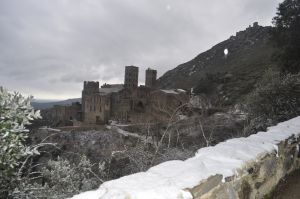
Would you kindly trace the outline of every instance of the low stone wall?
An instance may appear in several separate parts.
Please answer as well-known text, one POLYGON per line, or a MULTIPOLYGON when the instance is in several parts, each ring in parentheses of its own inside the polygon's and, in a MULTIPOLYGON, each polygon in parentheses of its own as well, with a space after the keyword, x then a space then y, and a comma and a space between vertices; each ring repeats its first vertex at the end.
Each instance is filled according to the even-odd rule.
POLYGON ((300 152, 299 154, 300 139, 294 136, 282 141, 278 144, 278 151, 275 150, 271 153, 266 154, 255 161, 247 163, 243 168, 239 170, 235 176, 227 177, 223 181, 223 175, 218 175, 212 176, 200 183, 199 185, 187 190, 192 194, 194 199, 247 199, 262 198, 271 192, 282 178, 293 171, 300 168, 300 152))
POLYGON ((299 152, 300 140, 300 116, 271 127, 265 132, 259 132, 248 137, 234 138, 218 144, 212 147, 206 147, 198 150, 195 156, 183 161, 179 160, 168 161, 155 166, 145 172, 141 172, 123 177, 116 180, 104 182, 97 190, 87 192, 74 196, 73 199, 127 199, 131 198, 140 199, 259 199, 270 193, 284 176, 295 170, 300 168, 300 156, 299 152))

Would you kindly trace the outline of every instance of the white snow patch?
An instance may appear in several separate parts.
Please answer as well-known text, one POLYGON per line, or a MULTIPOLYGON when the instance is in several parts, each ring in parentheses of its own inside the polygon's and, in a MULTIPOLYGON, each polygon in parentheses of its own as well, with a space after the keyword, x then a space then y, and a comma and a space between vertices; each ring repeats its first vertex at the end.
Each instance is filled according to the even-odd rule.
POLYGON ((163 92, 170 94, 179 94, 174 90, 160 90, 163 92))
POLYGON ((42 127, 38 129, 42 130, 46 130, 50 131, 61 132, 61 130, 60 129, 56 129, 47 127, 42 127))
POLYGON ((221 174, 223 178, 237 174, 237 169, 241 168, 248 162, 254 161, 258 158, 267 153, 277 152, 278 149, 277 144, 293 135, 299 136, 300 132, 300 116, 285 122, 280 123, 276 126, 268 128, 268 132, 259 132, 246 138, 237 138, 228 140, 213 147, 208 147, 199 149, 194 157, 184 161, 178 160, 168 161, 153 167, 146 172, 141 172, 103 183, 98 190, 83 193, 73 197, 73 199, 135 199, 192 199, 192 195, 183 189, 195 187, 201 181, 212 175, 221 174))
POLYGON ((104 194, 105 190, 99 189, 98 190, 90 191, 85 192, 75 196, 73 196, 73 199, 100 199, 100 196, 104 194))
POLYGON ((115 130, 118 133, 126 137, 130 136, 133 137, 137 138, 144 142, 145 143, 150 143, 152 142, 152 138, 151 137, 147 137, 142 135, 136 134, 138 133, 133 133, 126 131, 122 129, 117 126, 110 125, 106 125, 106 128, 111 130, 115 130))
POLYGON ((173 89, 165 90, 161 89, 162 92, 169 94, 175 94, 186 93, 186 91, 182 89, 173 89))
POLYGON ((185 120, 189 118, 185 115, 180 115, 182 114, 178 115, 180 121, 181 120, 185 120))
POLYGON ((134 137, 141 138, 141 136, 135 133, 131 133, 122 129, 121 129, 116 126, 111 127, 116 130, 119 134, 121 134, 125 136, 130 136, 134 137))
POLYGON ((176 89, 177 92, 185 93, 186 91, 182 89, 176 89))

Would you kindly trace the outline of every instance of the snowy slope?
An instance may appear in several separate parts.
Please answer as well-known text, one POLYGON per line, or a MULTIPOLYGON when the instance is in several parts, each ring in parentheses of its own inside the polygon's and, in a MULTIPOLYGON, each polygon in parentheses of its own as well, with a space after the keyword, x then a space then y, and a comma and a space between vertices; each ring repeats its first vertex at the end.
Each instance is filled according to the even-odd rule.
POLYGON ((223 178, 234 175, 238 169, 243 167, 247 162, 253 161, 266 153, 277 152, 277 144, 293 135, 300 136, 300 116, 285 122, 280 123, 276 126, 268 128, 267 132, 260 132, 245 138, 237 138, 228 140, 213 147, 200 148, 193 158, 188 159, 184 161, 169 161, 151 168, 146 172, 142 172, 123 177, 119 179, 103 183, 98 190, 86 192, 73 197, 73 199, 176 199, 192 199, 191 193, 184 191, 185 188, 191 188, 199 184, 200 181, 205 179, 212 175, 221 174, 223 178))

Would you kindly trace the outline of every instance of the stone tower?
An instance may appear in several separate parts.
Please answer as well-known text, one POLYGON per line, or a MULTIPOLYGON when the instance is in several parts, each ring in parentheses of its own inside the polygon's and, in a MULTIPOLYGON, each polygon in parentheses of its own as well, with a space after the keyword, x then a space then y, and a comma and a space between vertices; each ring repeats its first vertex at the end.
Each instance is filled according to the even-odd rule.
POLYGON ((95 94, 99 93, 99 82, 89 81, 84 81, 84 85, 82 93, 82 118, 84 122, 87 122, 89 119, 89 114, 94 106, 92 99, 95 94))
POLYGON ((84 85, 83 89, 82 94, 88 94, 95 93, 99 92, 99 82, 89 81, 84 81, 84 85))
POLYGON ((125 69, 125 76, 124 87, 127 88, 137 88, 138 86, 138 78, 139 68, 135 66, 126 66, 125 69))
POLYGON ((145 80, 145 86, 151 88, 155 88, 156 86, 157 71, 153 69, 148 68, 146 71, 145 80))

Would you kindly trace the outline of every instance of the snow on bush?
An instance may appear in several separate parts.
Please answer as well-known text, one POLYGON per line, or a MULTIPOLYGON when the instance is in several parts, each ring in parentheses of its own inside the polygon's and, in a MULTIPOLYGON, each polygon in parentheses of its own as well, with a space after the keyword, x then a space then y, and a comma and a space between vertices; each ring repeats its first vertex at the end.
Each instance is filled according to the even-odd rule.
POLYGON ((31 97, 24 97, 20 94, 15 92, 13 93, 9 92, 0 86, 0 198, 8 193, 8 190, 12 183, 12 181, 16 175, 16 169, 20 164, 19 160, 30 153, 34 152, 30 150, 24 145, 24 142, 27 136, 26 136, 25 132, 27 132, 26 125, 29 125, 31 120, 41 117, 39 111, 34 111, 33 107, 30 105, 31 97))

